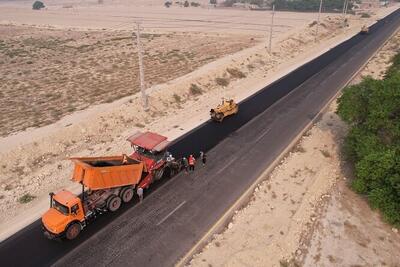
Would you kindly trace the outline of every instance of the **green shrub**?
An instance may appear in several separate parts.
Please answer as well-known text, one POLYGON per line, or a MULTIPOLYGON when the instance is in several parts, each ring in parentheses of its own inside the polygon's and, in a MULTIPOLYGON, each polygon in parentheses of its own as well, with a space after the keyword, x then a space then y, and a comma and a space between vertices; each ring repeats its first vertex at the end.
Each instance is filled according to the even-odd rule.
POLYGON ((45 6, 43 2, 39 1, 35 1, 32 6, 32 9, 35 10, 39 10, 43 8, 45 8, 45 6))
POLYGON ((184 7, 189 7, 189 2, 187 1, 184 2, 184 7))
POLYGON ((342 119, 350 125, 350 129, 345 139, 344 146, 344 152, 347 159, 354 164, 355 179, 352 183, 352 187, 356 192, 366 195, 371 206, 381 211, 384 219, 390 223, 400 226, 400 95, 399 91, 400 85, 400 53, 392 59, 392 65, 388 70, 383 80, 375 80, 369 77, 364 79, 361 83, 346 88, 338 101, 338 108, 337 112, 342 119))
MULTIPOLYGON (((276 10, 281 10, 302 11, 317 11, 319 10, 320 0, 275 0, 271 3, 274 4, 276 10)), ((325 12, 330 11, 337 12, 342 10, 343 6, 343 1, 341 0, 330 0, 323 3, 323 7, 325 12)), ((353 4, 350 0, 348 6, 348 13, 352 10, 353 4)))

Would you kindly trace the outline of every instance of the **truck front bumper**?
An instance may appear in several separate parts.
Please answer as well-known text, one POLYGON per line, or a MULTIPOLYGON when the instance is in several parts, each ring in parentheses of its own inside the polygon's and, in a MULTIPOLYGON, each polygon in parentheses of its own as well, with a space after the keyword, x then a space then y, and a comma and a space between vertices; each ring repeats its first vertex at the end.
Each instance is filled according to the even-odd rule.
POLYGON ((43 224, 42 227, 43 233, 45 237, 51 240, 59 239, 63 237, 64 235, 64 233, 57 234, 53 233, 47 229, 43 224))

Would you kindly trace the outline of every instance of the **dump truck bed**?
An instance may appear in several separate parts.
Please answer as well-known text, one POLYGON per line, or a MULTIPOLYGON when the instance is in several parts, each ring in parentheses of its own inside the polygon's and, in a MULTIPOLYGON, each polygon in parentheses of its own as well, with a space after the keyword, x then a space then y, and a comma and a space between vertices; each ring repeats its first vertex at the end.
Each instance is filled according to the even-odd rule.
POLYGON ((105 189, 138 184, 141 180, 143 169, 143 163, 130 158, 128 158, 128 163, 122 164, 123 156, 110 156, 108 157, 93 157, 71 158, 75 165, 72 181, 82 183, 91 190, 105 189))

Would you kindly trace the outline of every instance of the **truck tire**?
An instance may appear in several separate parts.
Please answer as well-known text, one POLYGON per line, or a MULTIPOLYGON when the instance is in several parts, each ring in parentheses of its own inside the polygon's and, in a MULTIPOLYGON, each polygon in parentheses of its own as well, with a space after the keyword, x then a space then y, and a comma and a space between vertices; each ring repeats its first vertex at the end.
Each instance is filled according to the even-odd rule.
POLYGON ((114 212, 118 210, 120 208, 121 204, 121 198, 115 195, 111 195, 107 201, 107 207, 109 211, 114 212))
POLYGON ((66 239, 68 240, 72 240, 76 238, 79 234, 81 230, 81 225, 78 223, 77 222, 70 224, 67 228, 65 234, 66 239))
POLYGON ((122 189, 120 194, 121 198, 124 203, 128 203, 129 202, 133 199, 134 193, 132 188, 126 188, 122 189))
POLYGON ((154 178, 154 180, 158 180, 162 178, 163 177, 164 169, 165 168, 159 168, 161 169, 154 170, 153 176, 154 178))
POLYGON ((164 169, 162 178, 167 178, 167 179, 172 177, 172 168, 170 167, 165 167, 164 169))

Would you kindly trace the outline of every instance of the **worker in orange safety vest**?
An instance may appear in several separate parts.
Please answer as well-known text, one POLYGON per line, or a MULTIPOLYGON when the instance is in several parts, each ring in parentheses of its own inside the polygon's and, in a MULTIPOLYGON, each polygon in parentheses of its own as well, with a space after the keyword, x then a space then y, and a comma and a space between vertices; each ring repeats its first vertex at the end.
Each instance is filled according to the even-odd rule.
POLYGON ((189 171, 194 171, 195 167, 195 161, 196 161, 193 155, 191 154, 188 159, 189 165, 189 171))

